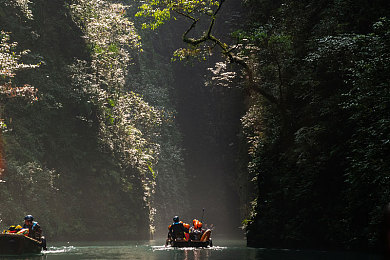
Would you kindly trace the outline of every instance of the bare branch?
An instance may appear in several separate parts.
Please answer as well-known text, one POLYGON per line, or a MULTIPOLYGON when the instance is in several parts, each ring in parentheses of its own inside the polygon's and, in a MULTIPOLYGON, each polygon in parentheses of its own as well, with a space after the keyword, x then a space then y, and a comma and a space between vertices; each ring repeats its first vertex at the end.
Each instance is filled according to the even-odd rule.
POLYGON ((220 10, 222 6, 225 1, 226 0, 220 0, 219 6, 218 7, 214 13, 213 16, 215 17, 218 13, 220 10))
POLYGON ((182 12, 175 8, 174 7, 173 11, 180 15, 184 16, 185 17, 194 21, 194 22, 198 20, 196 19, 195 18, 191 16, 187 13, 182 12))

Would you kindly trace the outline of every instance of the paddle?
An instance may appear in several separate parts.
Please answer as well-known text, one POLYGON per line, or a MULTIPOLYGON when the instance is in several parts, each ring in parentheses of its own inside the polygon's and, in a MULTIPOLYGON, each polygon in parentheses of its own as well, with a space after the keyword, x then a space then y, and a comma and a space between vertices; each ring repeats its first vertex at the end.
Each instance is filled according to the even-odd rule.
POLYGON ((205 210, 205 208, 202 209, 202 214, 201 223, 203 223, 204 214, 205 210))

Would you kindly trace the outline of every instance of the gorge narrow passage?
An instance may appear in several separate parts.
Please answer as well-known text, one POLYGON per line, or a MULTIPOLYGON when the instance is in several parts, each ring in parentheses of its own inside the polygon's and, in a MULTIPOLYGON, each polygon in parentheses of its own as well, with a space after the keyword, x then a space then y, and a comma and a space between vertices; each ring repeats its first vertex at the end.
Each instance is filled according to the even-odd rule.
POLYGON ((235 179, 237 178, 240 161, 240 147, 239 143, 240 121, 243 111, 243 99, 239 90, 225 88, 218 86, 204 86, 205 64, 195 67, 179 65, 175 69, 175 84, 178 103, 178 122, 183 134, 183 142, 185 150, 185 168, 190 181, 188 193, 190 201, 190 208, 189 217, 201 218, 203 208, 205 208, 204 222, 215 225, 215 234, 234 235, 242 234, 239 199, 238 194, 238 187, 234 187, 235 179))

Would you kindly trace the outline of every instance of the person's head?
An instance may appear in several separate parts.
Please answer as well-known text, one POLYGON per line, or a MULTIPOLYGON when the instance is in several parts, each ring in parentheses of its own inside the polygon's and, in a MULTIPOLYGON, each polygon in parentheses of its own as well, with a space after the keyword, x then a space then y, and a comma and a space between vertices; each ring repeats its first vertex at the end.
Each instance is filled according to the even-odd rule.
POLYGON ((174 223, 178 223, 179 221, 179 217, 178 216, 174 216, 173 219, 174 223))
POLYGON ((32 215, 27 215, 26 217, 25 215, 24 221, 26 225, 31 225, 34 219, 32 215))
POLYGON ((196 219, 193 220, 193 225, 194 229, 197 229, 198 220, 196 219))
POLYGON ((202 224, 199 220, 197 223, 197 227, 198 229, 202 228, 202 224))

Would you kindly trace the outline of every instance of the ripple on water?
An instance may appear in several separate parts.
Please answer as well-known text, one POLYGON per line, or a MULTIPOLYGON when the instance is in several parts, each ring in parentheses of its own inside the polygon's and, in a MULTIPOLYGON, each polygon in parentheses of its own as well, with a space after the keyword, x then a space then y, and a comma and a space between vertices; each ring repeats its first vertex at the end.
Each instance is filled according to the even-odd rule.
POLYGON ((209 250, 218 251, 223 250, 228 248, 226 247, 217 246, 209 247, 204 247, 206 248, 200 247, 180 247, 182 248, 167 246, 151 246, 152 250, 155 251, 161 251, 178 250, 188 251, 201 250, 209 250))
POLYGON ((44 251, 41 252, 44 254, 50 254, 67 253, 77 251, 76 247, 72 246, 63 246, 61 247, 48 247, 48 250, 44 251))

